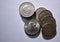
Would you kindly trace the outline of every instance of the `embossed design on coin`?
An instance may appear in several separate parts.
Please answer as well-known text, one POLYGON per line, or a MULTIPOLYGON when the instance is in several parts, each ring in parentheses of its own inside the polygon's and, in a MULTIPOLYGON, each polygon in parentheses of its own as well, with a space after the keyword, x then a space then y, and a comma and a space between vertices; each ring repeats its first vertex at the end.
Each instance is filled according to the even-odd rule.
POLYGON ((39 33, 40 27, 40 26, 38 22, 34 20, 35 21, 30 21, 29 23, 24 25, 25 32, 30 35, 35 35, 38 31, 39 33))
POLYGON ((33 15, 35 10, 35 8, 33 4, 29 2, 25 2, 20 5, 19 10, 20 14, 24 17, 29 17, 33 15))

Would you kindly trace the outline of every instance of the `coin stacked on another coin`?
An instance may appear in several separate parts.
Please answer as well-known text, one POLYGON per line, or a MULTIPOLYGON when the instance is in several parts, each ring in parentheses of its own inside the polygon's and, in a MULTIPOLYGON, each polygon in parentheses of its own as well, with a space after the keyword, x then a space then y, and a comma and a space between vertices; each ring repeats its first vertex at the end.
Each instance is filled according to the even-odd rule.
POLYGON ((56 22, 51 12, 48 10, 42 7, 40 9, 39 7, 36 11, 36 19, 40 24, 42 28, 42 34, 44 38, 49 39, 55 36, 56 32, 56 22))
POLYGON ((35 8, 33 4, 29 2, 25 2, 21 4, 19 8, 19 10, 20 14, 24 21, 25 22, 24 27, 25 33, 29 35, 34 35, 38 33, 40 29, 40 24, 36 21, 35 16, 35 8))
POLYGON ((33 4, 29 2, 25 2, 21 4, 19 8, 19 11, 22 18, 25 23, 24 26, 25 33, 29 34, 30 35, 34 35, 38 33, 41 29, 42 28, 42 34, 44 38, 49 39, 53 38, 56 34, 56 22, 51 12, 48 10, 42 7, 38 8, 35 12, 35 8, 33 4), (40 27, 41 25, 41 28, 40 27))

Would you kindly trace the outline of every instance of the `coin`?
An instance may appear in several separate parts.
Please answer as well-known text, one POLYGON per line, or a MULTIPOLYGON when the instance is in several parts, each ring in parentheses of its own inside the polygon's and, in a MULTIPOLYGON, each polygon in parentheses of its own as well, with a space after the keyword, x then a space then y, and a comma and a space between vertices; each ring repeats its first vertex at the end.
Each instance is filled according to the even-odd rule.
POLYGON ((56 25, 56 22, 54 18, 50 16, 45 17, 42 21, 42 25, 46 23, 53 23, 51 24, 56 25))
POLYGON ((29 17, 33 15, 35 10, 35 8, 33 4, 29 2, 25 2, 20 5, 19 10, 20 14, 24 17, 29 17))
POLYGON ((52 13, 48 10, 43 10, 39 15, 39 19, 43 20, 44 18, 49 16, 53 17, 52 13))
POLYGON ((41 7, 37 9, 36 12, 36 20, 39 21, 39 15, 43 10, 47 10, 43 7, 41 7))
POLYGON ((26 33, 30 35, 34 35, 38 33, 40 29, 40 27, 39 23, 35 20, 32 21, 32 19, 29 23, 24 25, 24 29, 26 33))
POLYGON ((53 38, 56 34, 56 26, 50 23, 45 23, 45 24, 42 28, 42 34, 45 39, 49 39, 53 38))

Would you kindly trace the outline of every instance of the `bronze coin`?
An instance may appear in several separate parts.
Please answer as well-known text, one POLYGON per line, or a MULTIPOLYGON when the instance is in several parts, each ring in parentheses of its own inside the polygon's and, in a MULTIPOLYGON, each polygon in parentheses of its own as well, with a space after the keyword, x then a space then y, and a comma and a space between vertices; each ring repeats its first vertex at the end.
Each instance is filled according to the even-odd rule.
POLYGON ((43 20, 42 19, 48 16, 52 16, 53 17, 51 12, 49 10, 46 10, 42 11, 39 15, 39 19, 43 20))
POLYGON ((42 28, 42 33, 43 37, 50 38, 51 38, 55 35, 53 34, 56 34, 56 22, 51 12, 51 11, 48 10, 44 8, 42 9, 40 9, 40 8, 36 10, 36 19, 40 24, 42 28), (42 11, 41 12, 41 10, 42 10, 42 11))
POLYGON ((44 38, 48 39, 49 38, 50 39, 54 37, 56 33, 56 26, 52 25, 54 24, 46 23, 42 28, 42 34, 44 38))
POLYGON ((47 10, 45 8, 41 7, 39 8, 35 11, 36 13, 36 20, 39 21, 39 15, 43 10, 47 10))
POLYGON ((56 25, 56 22, 54 18, 50 16, 45 17, 42 21, 42 25, 46 23, 50 23, 56 25))

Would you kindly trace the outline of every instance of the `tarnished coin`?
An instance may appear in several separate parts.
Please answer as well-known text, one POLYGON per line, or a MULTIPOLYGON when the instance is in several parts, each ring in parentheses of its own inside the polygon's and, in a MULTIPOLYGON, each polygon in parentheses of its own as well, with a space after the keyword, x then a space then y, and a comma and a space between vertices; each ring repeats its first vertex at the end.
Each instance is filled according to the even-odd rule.
POLYGON ((30 22, 24 25, 24 29, 26 33, 30 35, 34 35, 38 33, 40 29, 40 27, 39 23, 35 20, 31 20, 30 22))
POLYGON ((25 2, 20 5, 19 10, 20 14, 24 17, 29 17, 33 15, 35 10, 35 8, 33 4, 29 2, 25 2))
POLYGON ((42 11, 47 10, 45 8, 41 7, 37 9, 36 12, 36 20, 39 21, 39 16, 42 11))
POLYGON ((56 25, 56 22, 54 18, 50 16, 45 17, 42 21, 42 25, 46 23, 53 23, 51 24, 56 25))
POLYGON ((44 38, 48 38, 49 39, 54 37, 56 33, 56 22, 51 12, 51 11, 48 10, 43 8, 43 9, 40 10, 40 8, 36 10, 36 19, 40 24, 42 28, 42 34, 44 38), (41 12, 41 10, 42 10, 42 11, 41 12))
POLYGON ((43 21, 42 26, 42 33, 44 38, 49 39, 53 38, 56 34, 56 22, 54 18, 52 17, 47 17, 44 19, 43 19, 42 23, 43 21))
POLYGON ((43 27, 42 28, 42 34, 45 39, 49 39, 53 38, 56 34, 56 25, 54 25, 50 23, 45 23, 43 27))
POLYGON ((48 10, 44 10, 39 14, 38 18, 39 17, 40 20, 41 18, 41 21, 46 17, 50 16, 53 17, 52 13, 48 10))

